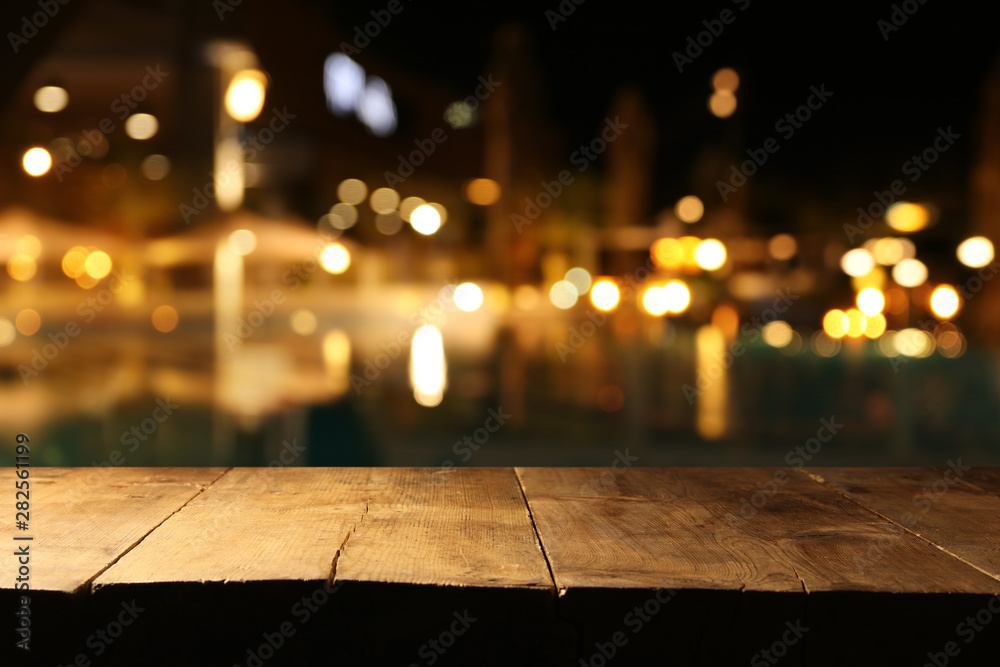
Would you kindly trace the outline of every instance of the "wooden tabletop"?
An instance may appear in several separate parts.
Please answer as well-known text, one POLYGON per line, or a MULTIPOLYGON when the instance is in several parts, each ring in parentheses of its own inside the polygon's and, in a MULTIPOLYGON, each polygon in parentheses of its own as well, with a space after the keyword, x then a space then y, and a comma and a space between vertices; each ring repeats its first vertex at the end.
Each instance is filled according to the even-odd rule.
MULTIPOLYGON (((213 627, 213 647, 202 664, 257 665, 248 652, 281 626, 293 633, 276 664, 387 664, 508 664, 599 665, 614 651, 617 664, 773 664, 761 650, 787 651, 786 665, 903 664, 900 651, 916 665, 941 654, 956 664, 977 664, 1000 651, 1000 469, 970 469, 957 460, 938 468, 289 468, 31 468, 29 527, 18 529, 13 501, 0 509, 0 524, 15 546, 30 544, 30 587, 42 654, 54 664, 69 664, 89 650, 92 633, 132 603, 151 610, 113 646, 118 658, 104 664, 175 664, 181 645, 201 652, 203 643, 189 628, 213 627), (466 612, 481 620, 448 653, 428 653, 428 638, 447 637, 466 612), (997 620, 962 644, 961 622, 995 613, 997 620), (323 622, 312 622, 300 604, 334 595, 323 622), (946 652, 952 640, 965 663, 946 652), (524 654, 547 657, 524 663, 524 654), (638 633, 656 622, 659 631, 638 633), (798 624, 811 629, 800 639, 798 624)), ((0 605, 15 608, 18 559, 0 556, 0 605)))
MULTIPOLYGON (((353 581, 460 586, 549 588, 561 595, 574 588, 678 588, 789 592, 854 591, 905 593, 1000 593, 1000 470, 964 470, 957 464, 951 468, 607 468, 188 468, 32 469, 30 530, 16 531, 13 502, 0 509, 0 524, 6 534, 33 537, 32 589, 70 593, 107 586, 164 582, 353 581)), ((0 588, 13 587, 16 562, 0 558, 0 588)))

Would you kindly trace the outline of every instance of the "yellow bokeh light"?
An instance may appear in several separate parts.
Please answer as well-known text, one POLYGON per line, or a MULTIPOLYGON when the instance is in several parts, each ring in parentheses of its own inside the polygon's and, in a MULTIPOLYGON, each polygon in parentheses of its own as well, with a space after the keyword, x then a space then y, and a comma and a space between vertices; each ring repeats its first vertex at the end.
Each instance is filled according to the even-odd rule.
POLYGON ((653 286, 646 289, 642 296, 642 305, 646 312, 654 316, 661 316, 667 313, 669 309, 669 304, 668 297, 663 287, 653 286))
POLYGON ((706 239, 699 244, 695 252, 695 260, 700 268, 711 271, 721 268, 726 263, 727 253, 725 246, 719 241, 715 239, 706 239))
POLYGON ((85 261, 89 251, 85 248, 81 246, 77 246, 70 249, 64 256, 61 263, 64 274, 68 277, 76 279, 85 272, 85 261))
POLYGON ((925 206, 908 202, 896 202, 886 211, 885 218, 888 225, 899 232, 910 233, 922 230, 926 227, 930 219, 930 213, 925 206))
POLYGON ((400 202, 399 209, 399 215, 404 221, 409 222, 411 214, 419 207, 427 203, 426 201, 419 197, 407 197, 400 202))
POLYGON ((737 72, 731 68, 720 68, 713 76, 712 81, 713 88, 717 91, 726 91, 731 93, 735 93, 739 86, 740 81, 737 72))
POLYGON ((781 261, 790 259, 797 253, 797 243, 794 237, 788 234, 781 233, 776 235, 769 240, 768 245, 769 254, 775 259, 781 261))
POLYGON ((793 330, 788 323, 780 320, 776 320, 768 323, 763 328, 761 332, 765 342, 775 348, 784 348, 792 342, 793 338, 793 330))
POLYGON ((592 282, 592 278, 589 272, 580 267, 574 267, 566 272, 564 279, 573 284, 577 291, 578 295, 584 295, 590 289, 592 282))
POLYGON ((862 312, 856 309, 849 309, 846 313, 848 324, 846 334, 848 337, 855 338, 862 336, 867 328, 867 318, 862 312))
POLYGON ((137 140, 147 140, 155 136, 158 131, 159 124, 155 116, 145 113, 140 113, 129 116, 125 123, 125 130, 127 135, 131 138, 137 140))
POLYGON ((42 247, 40 240, 36 237, 32 235, 26 235, 18 239, 15 245, 16 253, 26 255, 32 258, 38 258, 41 253, 42 247))
POLYGON ((499 184, 495 181, 487 178, 477 178, 468 182, 465 187, 465 195, 467 200, 474 204, 481 206, 488 206, 495 203, 500 199, 501 191, 499 184))
POLYGON ((905 258, 905 247, 901 240, 896 238, 888 237, 879 239, 874 243, 871 250, 877 263, 882 265, 889 266, 894 265, 905 258))
POLYGON ((654 242, 651 248, 651 257, 653 261, 658 267, 666 269, 678 269, 684 264, 684 249, 680 241, 674 238, 661 238, 654 242))
POLYGON ((23 156, 22 163, 25 172, 32 176, 41 176, 48 172, 52 165, 52 158, 48 151, 43 148, 36 147, 28 150, 23 156))
POLYGON ((28 281, 35 275, 37 268, 35 259, 28 255, 24 254, 16 254, 7 261, 7 269, 8 273, 14 280, 21 281, 28 281))
POLYGON ((696 196, 691 195, 681 198, 676 204, 674 210, 676 217, 683 222, 688 223, 694 223, 700 220, 704 213, 704 206, 702 201, 696 196))
POLYGON ((383 187, 373 191, 370 197, 370 205, 373 211, 377 213, 385 214, 396 210, 400 203, 400 198, 397 192, 391 188, 383 187))
POLYGON ((864 334, 867 337, 873 339, 880 337, 885 333, 887 324, 885 317, 880 313, 870 316, 866 316, 866 324, 864 334))
POLYGON ((16 337, 16 329, 14 324, 8 319, 4 317, 0 317, 0 347, 5 347, 13 343, 16 337))
POLYGON ((840 265, 842 270, 848 275, 854 277, 859 277, 867 274, 875 267, 875 260, 871 253, 867 250, 862 248, 856 248, 846 252, 841 258, 840 265))
POLYGON ((900 330, 893 339, 893 344, 897 353, 910 357, 923 358, 928 356, 933 353, 935 346, 935 339, 928 333, 919 329, 911 328, 900 330))
POLYGON ((351 261, 351 257, 347 248, 341 244, 337 243, 333 243, 326 246, 322 251, 320 257, 320 262, 323 268, 328 272, 335 275, 344 273, 349 268, 351 261))
POLYGON ((68 103, 68 94, 66 90, 58 86, 43 86, 36 90, 33 99, 35 107, 40 111, 47 113, 55 113, 64 109, 68 103))
POLYGON ((930 300, 930 307, 935 316, 942 319, 948 319, 954 316, 959 310, 961 303, 959 295, 954 288, 949 285, 941 285, 936 288, 931 295, 930 300))
POLYGON ((898 284, 904 287, 917 287, 924 283, 928 276, 927 268, 921 261, 914 259, 904 259, 895 265, 892 270, 892 278, 898 284))
POLYGON ((440 214, 434 207, 428 204, 423 204, 414 209, 409 217, 410 223, 414 230, 423 235, 430 235, 435 233, 441 227, 442 221, 440 214))
POLYGON ((310 310, 302 308, 303 309, 297 309, 291 313, 290 320, 290 326, 295 333, 302 336, 308 336, 312 334, 316 331, 318 324, 316 315, 310 310))
POLYGON ((697 257, 697 252, 702 240, 692 236, 685 236, 678 239, 683 251, 683 263, 685 267, 693 269, 699 268, 697 257))
POLYGON ((447 387, 447 367, 443 344, 443 338, 439 329, 431 325, 424 325, 414 333, 411 345, 409 376, 415 399, 421 406, 434 407, 442 402, 444 392, 447 387))
POLYGON ((550 289, 549 295, 551 303, 558 308, 563 309, 568 309, 575 305, 578 299, 579 295, 574 285, 567 281, 564 280, 554 283, 550 289))
POLYGON ((677 313, 681 313, 685 311, 690 303, 691 297, 690 292, 685 284, 681 282, 675 281, 669 283, 662 288, 667 307, 670 312, 677 313))
POLYGON ((234 253, 241 256, 246 256, 253 252, 257 246, 257 238, 253 231, 243 229, 232 231, 228 238, 228 247, 234 253))
POLYGON ((968 238, 957 247, 957 256, 961 263, 971 268, 980 268, 986 266, 992 262, 994 258, 994 247, 992 243, 988 238, 981 236, 968 238))
POLYGON ((839 339, 847 335, 848 329, 850 324, 847 314, 838 309, 827 311, 823 319, 822 326, 825 333, 832 338, 839 339))
POLYGON ((607 279, 599 279, 593 285, 590 291, 590 299, 595 308, 605 312, 614 310, 617 306, 620 299, 620 293, 618 288, 615 283, 607 279))
POLYGON ((112 267, 112 263, 108 254, 102 251, 94 251, 89 254, 86 259, 84 264, 85 272, 91 277, 95 279, 99 279, 103 278, 109 274, 112 267))
POLYGON ((173 307, 169 305, 161 305, 154 309, 151 315, 151 323, 156 330, 162 333, 168 333, 172 331, 177 327, 179 320, 179 316, 177 310, 173 307))
POLYGON ((225 107, 228 114, 235 120, 242 122, 249 122, 255 119, 262 111, 265 99, 266 76, 258 70, 248 69, 236 73, 231 80, 225 95, 225 107))
POLYGON ((351 178, 343 181, 338 185, 337 192, 338 197, 342 202, 353 205, 357 205, 364 201, 368 193, 367 187, 363 181, 351 178))
POLYGON ((15 324, 17 329, 22 335, 29 336, 33 335, 41 328, 41 318, 38 312, 30 308, 21 310, 17 315, 15 319, 15 324))
POLYGON ((483 303, 484 297, 483 293, 480 287, 474 283, 468 282, 460 284, 456 287, 453 295, 453 300, 457 308, 465 312, 473 312, 479 309, 483 303))
POLYGON ((721 90, 713 93, 709 99, 708 106, 712 114, 719 118, 726 118, 732 115, 735 111, 737 107, 737 101, 735 96, 731 91, 721 90))
POLYGON ((841 342, 839 337, 832 337, 824 331, 818 331, 813 334, 812 341, 813 348, 818 355, 827 358, 835 356, 841 348, 841 342))
POLYGON ((857 294, 856 303, 859 309, 865 316, 874 316, 882 312, 885 305, 885 298, 882 292, 875 288, 870 287, 862 290, 857 294))

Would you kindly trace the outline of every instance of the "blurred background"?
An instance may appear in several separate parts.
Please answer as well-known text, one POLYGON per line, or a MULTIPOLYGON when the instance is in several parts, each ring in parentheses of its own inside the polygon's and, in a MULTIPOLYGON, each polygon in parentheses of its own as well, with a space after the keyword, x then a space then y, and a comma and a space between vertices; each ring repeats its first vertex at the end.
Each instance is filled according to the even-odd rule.
POLYGON ((8 448, 19 431, 31 435, 37 465, 689 465, 938 465, 961 456, 965 465, 1000 465, 997 371, 1000 303, 993 241, 1000 230, 1000 65, 995 29, 952 3, 876 3, 825 10, 745 1, 656 7, 597 1, 512 2, 490 10, 466 3, 191 0, 15 0, 0 9, 6 42, 0 76, 0 415, 8 448))

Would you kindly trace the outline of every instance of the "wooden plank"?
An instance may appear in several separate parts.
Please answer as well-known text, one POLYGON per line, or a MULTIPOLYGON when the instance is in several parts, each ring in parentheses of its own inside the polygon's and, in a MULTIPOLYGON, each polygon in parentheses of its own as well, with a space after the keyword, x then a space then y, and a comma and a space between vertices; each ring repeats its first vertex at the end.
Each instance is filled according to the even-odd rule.
POLYGON ((431 468, 419 469, 382 468, 371 470, 369 510, 363 528, 352 535, 338 562, 338 578, 343 580, 471 586, 554 587, 515 473, 511 468, 431 468))
POLYGON ((336 580, 465 586, 553 586, 517 481, 512 469, 287 468, 283 469, 234 469, 209 491, 167 521, 141 545, 95 581, 95 586, 135 583, 196 581, 336 580))
POLYGON ((609 470, 578 468, 545 469, 517 468, 525 493, 560 592, 570 587, 613 588, 730 588, 765 591, 854 591, 987 593, 1000 591, 995 580, 902 530, 841 494, 819 484, 793 469, 731 468, 637 468, 609 470), (871 547, 891 543, 892 558, 872 559, 871 547), (749 504, 757 502, 762 506, 755 511, 749 504), (738 518, 742 507, 749 518, 738 518))
MULTIPOLYGON (((6 535, 33 536, 32 542, 11 542, 17 546, 30 545, 31 590, 73 592, 86 584, 142 539, 156 527, 223 474, 225 468, 30 468, 30 518, 28 531, 15 530, 15 508, 13 502, 5 503, 0 511, 0 530, 6 535)), ((12 588, 15 583, 17 564, 15 557, 0 558, 0 588, 12 588)))
MULTIPOLYGON (((957 466, 953 468, 818 468, 809 471, 825 484, 908 529, 948 553, 953 554, 1000 581, 1000 496, 992 491, 992 470, 965 470, 957 466)), ((885 557, 895 556, 893 545, 887 545, 885 557)))

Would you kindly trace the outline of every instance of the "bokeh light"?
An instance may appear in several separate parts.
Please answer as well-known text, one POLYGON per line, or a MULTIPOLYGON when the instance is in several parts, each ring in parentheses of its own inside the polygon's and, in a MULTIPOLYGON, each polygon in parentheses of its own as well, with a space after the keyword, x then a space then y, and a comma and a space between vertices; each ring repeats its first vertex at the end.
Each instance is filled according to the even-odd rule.
POLYGON ((688 223, 693 223, 697 222, 703 217, 704 211, 704 206, 702 201, 696 196, 690 195, 682 198, 675 205, 674 212, 677 218, 683 222, 688 223))
POLYGON ((797 243, 794 237, 788 234, 781 233, 776 235, 769 240, 768 245, 768 253, 775 259, 781 261, 791 259, 797 252, 797 243))
POLYGON ((698 266, 703 269, 711 271, 721 268, 726 263, 727 253, 725 246, 719 241, 715 239, 706 239, 699 244, 695 252, 695 258, 698 266))
POLYGON ((317 317, 310 309, 300 308, 292 312, 289 320, 292 331, 301 336, 308 336, 312 334, 316 331, 318 324, 317 317))
POLYGON ((849 309, 846 313, 848 324, 846 332, 847 337, 857 338, 863 335, 867 327, 867 318, 862 312, 856 309, 849 309))
POLYGON ((620 293, 618 288, 615 283, 607 279, 600 279, 595 282, 590 291, 590 299, 595 308, 605 312, 614 310, 618 305, 620 298, 620 293))
POLYGON ((435 208, 428 204, 422 204, 412 211, 409 217, 409 221, 414 230, 423 235, 432 235, 440 228, 442 223, 441 216, 435 208))
POLYGON ((37 89, 33 97, 33 103, 38 110, 47 113, 55 113, 61 111, 67 106, 69 99, 67 91, 59 86, 44 86, 37 89))
POLYGON ((154 154, 146 157, 140 164, 140 173, 147 179, 151 181, 159 181, 165 178, 169 175, 171 168, 170 160, 165 155, 154 154))
POLYGON ((178 326, 179 316, 177 310, 169 305, 161 305, 154 309, 151 315, 151 321, 154 328, 161 333, 168 333, 174 330, 178 326))
POLYGON ((19 238, 15 245, 15 249, 16 253, 26 255, 32 258, 38 258, 41 253, 42 247, 41 242, 35 235, 26 235, 19 238))
POLYGON ((5 347, 10 345, 15 340, 17 332, 14 324, 8 319, 4 317, 0 317, 0 347, 5 347))
POLYGON ((669 299, 663 287, 657 286, 651 286, 644 291, 642 297, 642 305, 645 311, 651 315, 656 316, 661 316, 667 313, 669 309, 669 299))
POLYGON ((28 308, 22 310, 16 314, 15 323, 18 332, 25 336, 30 336, 35 334, 41 328, 41 318, 38 312, 32 309, 28 308))
POLYGON ((96 280, 103 278, 109 274, 112 268, 112 261, 107 253, 100 250, 89 253, 84 263, 84 268, 87 275, 96 280))
POLYGON ((885 317, 880 313, 870 316, 866 316, 866 321, 864 335, 870 339, 874 339, 878 338, 884 334, 886 330, 887 324, 885 317))
POLYGON ((860 291, 857 296, 856 301, 859 310, 866 316, 875 316, 883 311, 885 304, 885 298, 882 292, 875 288, 867 288, 860 291))
POLYGON ((839 339, 847 335, 850 322, 846 313, 838 309, 827 311, 822 322, 823 331, 830 337, 834 339, 839 339))
POLYGON ((337 191, 337 195, 340 201, 352 205, 357 205, 364 201, 368 193, 368 189, 364 182, 358 179, 350 178, 341 182, 338 186, 337 191))
POLYGON ((484 298, 482 290, 479 286, 471 282, 467 282, 459 285, 454 289, 453 300, 456 307, 465 312, 473 312, 479 309, 483 303, 484 298))
POLYGON ((579 294, 573 284, 565 280, 554 283, 550 289, 549 296, 551 303, 558 308, 563 309, 568 309, 574 306, 578 300, 579 294))
POLYGON ((22 282, 30 280, 36 274, 37 266, 34 258, 29 255, 20 253, 12 256, 7 263, 7 270, 9 275, 15 280, 22 282))
POLYGON ((691 297, 690 293, 687 287, 684 283, 678 281, 674 281, 669 283, 662 288, 667 307, 670 312, 677 313, 681 313, 685 311, 690 303, 691 297))
POLYGON ((666 269, 678 269, 684 264, 684 249, 680 241, 674 238, 662 238, 657 240, 652 244, 651 251, 651 257, 653 261, 658 267, 666 269))
POLYGON ((323 268, 328 272, 335 275, 344 273, 349 268, 351 261, 350 253, 345 246, 339 243, 333 243, 324 247, 320 255, 320 262, 323 268))
POLYGON ((708 107, 712 114, 719 118, 726 118, 732 115, 735 111, 737 107, 737 101, 735 96, 731 91, 721 90, 713 93, 709 99, 708 107))
POLYGON ((333 227, 340 230, 344 230, 348 229, 354 225, 358 218, 358 213, 356 208, 351 204, 340 202, 331 207, 328 220, 333 227))
POLYGON ((378 231, 385 235, 393 235, 397 233, 401 230, 403 223, 402 219, 397 211, 389 211, 391 212, 377 214, 375 218, 375 226, 378 231))
POLYGON ((986 266, 992 262, 994 258, 994 247, 992 243, 988 238, 981 236, 977 236, 968 238, 959 245, 956 253, 960 262, 966 266, 972 268, 980 268, 986 266))
POLYGON ((465 187, 465 196, 467 200, 474 204, 481 206, 489 206, 497 202, 501 195, 501 190, 499 185, 496 181, 486 178, 477 178, 469 181, 465 187))
POLYGON ((906 356, 918 358, 923 358, 931 355, 935 348, 935 342, 934 337, 930 334, 922 330, 914 328, 909 328, 899 331, 893 339, 893 343, 897 353, 906 356))
POLYGON ((26 151, 22 159, 22 164, 25 172, 32 176, 38 177, 43 175, 48 172, 52 165, 52 158, 48 151, 43 148, 35 147, 26 151))
POLYGON ((402 220, 409 222, 412 212, 428 202, 419 197, 405 197, 400 203, 398 211, 402 220))
POLYGON ((226 111, 233 119, 243 123, 252 121, 259 115, 263 108, 265 99, 266 77, 263 72, 253 69, 238 71, 232 78, 226 90, 224 101, 226 111))
POLYGON ((153 115, 146 113, 138 113, 128 117, 125 122, 125 130, 127 135, 131 138, 137 140, 148 140, 157 134, 159 126, 158 120, 153 115))
POLYGON ((739 86, 740 81, 737 73, 733 68, 725 67, 715 72, 712 79, 712 85, 715 91, 726 91, 731 93, 735 93, 739 86))
POLYGON ((927 280, 928 274, 927 268, 921 261, 914 259, 904 259, 894 266, 892 270, 892 277, 895 282, 902 286, 911 288, 920 286, 927 280))
POLYGON ((578 295, 585 295, 590 288, 592 283, 592 278, 589 272, 584 269, 579 267, 575 267, 566 272, 564 279, 572 284, 576 288, 578 295))
POLYGON ((793 339, 793 330, 787 322, 780 320, 776 320, 766 324, 761 331, 762 337, 767 344, 777 348, 783 348, 789 345, 793 339))
POLYGON ((902 201, 891 205, 886 212, 885 217, 887 224, 894 229, 902 233, 910 233, 919 231, 925 228, 930 220, 929 210, 923 205, 902 201))
POLYGON ((257 239, 255 234, 250 230, 241 229, 232 231, 229 236, 227 243, 230 250, 237 255, 244 256, 248 255, 256 249, 257 245, 257 239))
POLYGON ((862 248, 856 248, 846 252, 842 257, 840 263, 841 269, 848 275, 854 277, 860 277, 869 273, 875 267, 875 260, 871 253, 867 250, 862 248))
POLYGON ((387 213, 396 210, 400 202, 399 194, 391 188, 385 187, 376 189, 372 192, 369 202, 372 210, 378 213, 387 213))
POLYGON ((937 318, 948 319, 954 316, 958 311, 961 305, 960 298, 956 290, 949 285, 940 285, 932 292, 929 303, 931 310, 937 318))
POLYGON ((85 262, 89 252, 87 248, 81 246, 77 246, 70 249, 64 256, 61 263, 62 270, 67 277, 76 279, 81 275, 85 273, 85 262))

